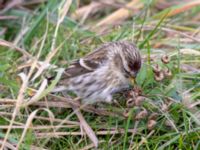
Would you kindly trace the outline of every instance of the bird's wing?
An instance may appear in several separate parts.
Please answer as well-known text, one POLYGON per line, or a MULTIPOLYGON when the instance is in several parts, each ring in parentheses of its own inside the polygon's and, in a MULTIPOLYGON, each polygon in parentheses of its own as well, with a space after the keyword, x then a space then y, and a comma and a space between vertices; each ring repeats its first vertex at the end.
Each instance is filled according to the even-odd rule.
POLYGON ((107 60, 107 51, 108 51, 106 46, 103 46, 99 48, 90 53, 84 57, 77 60, 73 61, 65 71, 64 74, 63 78, 66 79, 72 77, 74 77, 91 72, 95 70, 102 64, 107 60))

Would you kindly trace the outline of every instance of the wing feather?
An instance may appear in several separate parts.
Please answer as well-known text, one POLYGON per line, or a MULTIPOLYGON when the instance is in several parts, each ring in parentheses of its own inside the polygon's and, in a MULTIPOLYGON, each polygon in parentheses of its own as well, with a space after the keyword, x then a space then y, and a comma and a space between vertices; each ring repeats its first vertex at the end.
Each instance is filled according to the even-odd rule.
POLYGON ((107 53, 108 49, 107 48, 107 44, 104 44, 103 46, 95 50, 84 57, 77 60, 73 61, 65 71, 64 74, 63 78, 66 79, 71 77, 75 77, 81 75, 91 72, 95 70, 102 64, 107 60, 107 53))

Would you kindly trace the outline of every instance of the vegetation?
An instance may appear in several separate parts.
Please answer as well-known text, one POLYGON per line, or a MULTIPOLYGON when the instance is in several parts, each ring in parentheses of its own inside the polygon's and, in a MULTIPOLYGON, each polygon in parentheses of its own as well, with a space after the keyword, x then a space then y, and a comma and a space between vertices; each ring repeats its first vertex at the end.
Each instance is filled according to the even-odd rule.
POLYGON ((0 91, 0 143, 2 147, 12 149, 80 149, 84 150, 93 149, 98 145, 98 149, 192 149, 196 150, 200 149, 200 66, 200 0, 193 0, 173 1, 167 0, 127 0, 96 1, 62 0, 58 1, 52 0, 23 1, 19 0, 12 0, 8 1, 0 1, 0 91), (143 59, 143 66, 137 77, 137 87, 130 91, 116 94, 114 104, 99 104, 88 106, 81 106, 77 101, 64 97, 58 93, 54 94, 50 92, 58 83, 64 69, 74 59, 82 56, 91 51, 103 43, 121 40, 134 41, 140 49, 143 59), (48 78, 56 75, 52 82, 48 82, 48 78))

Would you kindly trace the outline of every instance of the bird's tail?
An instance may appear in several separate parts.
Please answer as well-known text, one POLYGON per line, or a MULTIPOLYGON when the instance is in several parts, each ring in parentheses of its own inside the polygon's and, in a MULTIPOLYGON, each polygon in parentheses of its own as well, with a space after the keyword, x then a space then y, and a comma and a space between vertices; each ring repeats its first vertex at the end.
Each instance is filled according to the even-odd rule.
POLYGON ((58 86, 54 88, 51 92, 54 93, 65 91, 68 89, 66 88, 68 87, 64 86, 60 85, 62 86, 58 86))
MULTIPOLYGON (((68 88, 68 81, 64 80, 61 79, 57 84, 53 90, 52 89, 51 93, 55 93, 65 91, 69 90, 68 89, 67 86, 68 88)), ((51 84, 55 78, 55 76, 50 76, 52 77, 46 77, 48 81, 48 83, 50 83, 51 84)))

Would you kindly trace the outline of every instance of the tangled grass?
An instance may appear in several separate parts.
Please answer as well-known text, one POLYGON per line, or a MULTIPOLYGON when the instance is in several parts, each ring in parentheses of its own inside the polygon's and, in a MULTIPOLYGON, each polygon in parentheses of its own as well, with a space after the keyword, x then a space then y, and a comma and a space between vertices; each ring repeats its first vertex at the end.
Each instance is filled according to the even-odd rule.
POLYGON ((102 149, 200 149, 200 115, 199 111, 200 97, 200 30, 199 26, 200 20, 200 0, 193 1, 185 0, 184 5, 179 1, 158 0, 154 1, 141 1, 137 0, 121 3, 114 0, 109 2, 103 1, 82 2, 69 0, 56 1, 50 0, 42 0, 29 2, 17 0, 0 5, 3 9, 0 13, 0 62, 0 139, 1 149, 79 149, 83 150, 97 148, 102 149), (137 85, 140 89, 140 100, 129 92, 128 96, 134 99, 133 103, 127 97, 127 93, 120 93, 115 96, 117 101, 113 104, 105 104, 94 106, 83 106, 73 99, 50 93, 59 81, 63 71, 70 61, 87 53, 102 43, 110 41, 117 41, 124 40, 134 41, 140 49, 143 57, 143 66, 137 78, 137 85), (47 79, 49 75, 55 75, 55 78, 50 84, 47 79), (169 62, 163 63, 162 57, 170 57, 169 62), (161 73, 165 74, 161 79, 161 73))

